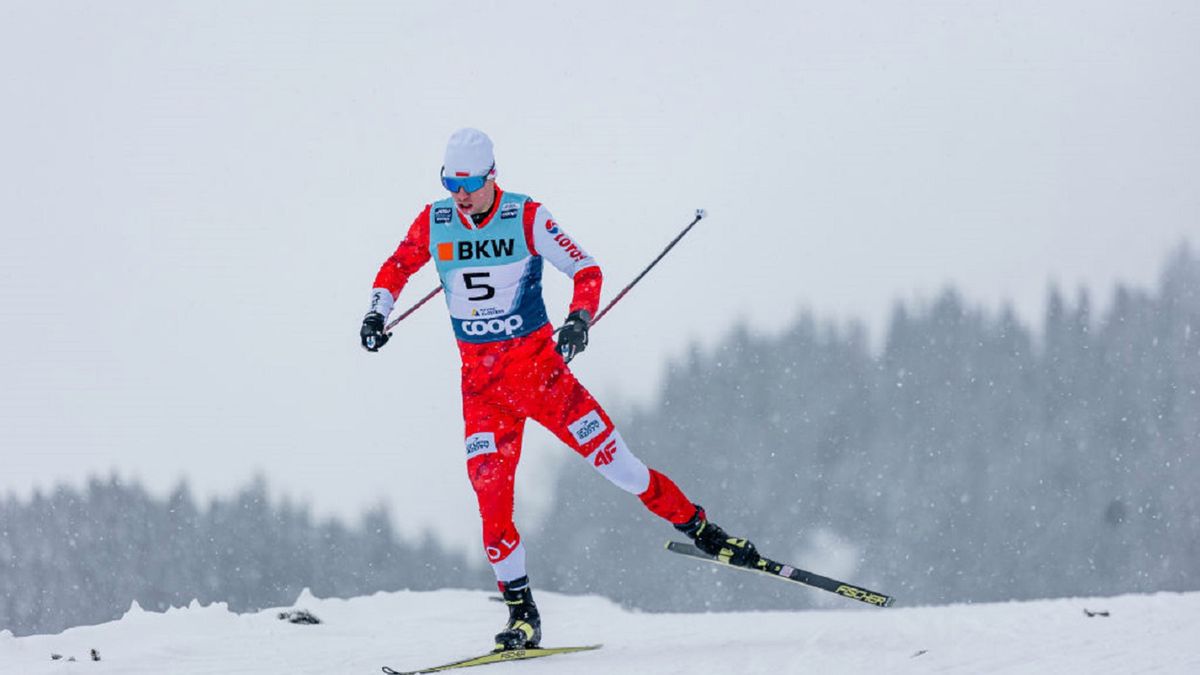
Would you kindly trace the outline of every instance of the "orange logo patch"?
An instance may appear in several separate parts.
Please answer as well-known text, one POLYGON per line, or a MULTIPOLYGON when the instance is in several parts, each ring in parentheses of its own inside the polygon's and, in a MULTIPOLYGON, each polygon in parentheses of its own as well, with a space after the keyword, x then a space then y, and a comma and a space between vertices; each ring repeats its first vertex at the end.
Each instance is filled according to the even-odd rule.
POLYGON ((442 242, 437 245, 438 260, 448 261, 454 259, 454 246, 452 242, 442 242))

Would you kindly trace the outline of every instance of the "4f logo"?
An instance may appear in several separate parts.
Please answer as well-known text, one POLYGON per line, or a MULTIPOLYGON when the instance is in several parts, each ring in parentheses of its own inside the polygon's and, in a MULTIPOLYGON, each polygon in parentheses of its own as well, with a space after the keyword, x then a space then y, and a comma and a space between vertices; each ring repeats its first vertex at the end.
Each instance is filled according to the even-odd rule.
POLYGON ((609 439, 611 440, 595 453, 594 466, 598 468, 609 464, 613 461, 614 457, 617 452, 617 444, 615 439, 609 439))

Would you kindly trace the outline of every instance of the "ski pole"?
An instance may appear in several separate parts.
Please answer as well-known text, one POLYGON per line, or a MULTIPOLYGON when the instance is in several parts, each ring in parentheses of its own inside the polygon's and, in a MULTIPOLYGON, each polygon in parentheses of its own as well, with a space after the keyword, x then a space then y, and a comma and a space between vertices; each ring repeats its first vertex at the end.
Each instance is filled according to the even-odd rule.
POLYGON ((706 209, 697 209, 694 218, 659 254, 649 265, 645 268, 606 305, 589 324, 589 328, 594 325, 642 279, 699 221, 707 215, 706 209))
MULTIPOLYGON (((389 331, 397 324, 413 313, 442 290, 440 285, 428 293, 418 302, 389 323, 385 326, 385 331, 389 331)), ((390 332, 387 334, 390 336, 390 332)))
MULTIPOLYGON (((707 215, 705 209, 697 209, 694 218, 659 254, 649 265, 645 268, 606 305, 589 324, 589 328, 593 326, 653 268, 690 230, 694 225, 707 215)), ((569 364, 573 358, 572 356, 564 356, 564 362, 569 364)), ((558 333, 563 327, 559 325, 552 334, 558 333)))

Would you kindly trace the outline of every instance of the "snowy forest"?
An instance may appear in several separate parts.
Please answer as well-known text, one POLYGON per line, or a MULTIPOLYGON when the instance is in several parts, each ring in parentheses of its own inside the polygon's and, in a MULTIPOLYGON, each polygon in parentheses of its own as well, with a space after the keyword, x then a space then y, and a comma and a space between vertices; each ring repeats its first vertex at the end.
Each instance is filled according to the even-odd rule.
POLYGON ((374 509, 364 515, 358 527, 349 527, 334 519, 318 522, 303 505, 270 502, 266 481, 257 478, 228 499, 217 499, 200 509, 186 484, 179 485, 165 500, 152 497, 140 486, 114 478, 92 480, 82 492, 65 486, 23 504, 11 498, 0 504, 0 630, 8 629, 16 635, 55 632, 71 626, 104 622, 121 616, 134 600, 151 612, 188 605, 194 598, 203 604, 226 601, 234 612, 291 604, 305 586, 319 597, 351 597, 387 590, 487 585, 491 571, 464 564, 462 555, 448 553, 431 538, 412 544, 398 540, 386 510, 374 509))
MULTIPOLYGON (((1200 589, 1200 312, 1200 258, 1186 245, 1171 254, 1154 289, 1118 288, 1108 301, 1096 304, 1089 292, 1050 291, 1039 330, 1004 308, 995 312, 973 306, 953 289, 917 306, 898 304, 877 349, 863 326, 827 324, 807 314, 768 336, 734 325, 714 349, 695 348, 669 365, 657 401, 640 410, 614 412, 630 445, 650 466, 664 470, 730 532, 749 537, 770 556, 895 595, 904 605, 1200 589)), ((351 596, 382 590, 491 586, 490 572, 476 560, 445 550, 434 540, 406 544, 394 535, 386 511, 372 511, 356 527, 314 519, 302 504, 273 504, 261 479, 227 499, 199 507, 185 484, 163 500, 116 479, 94 480, 82 490, 68 488, 0 502, 0 628, 22 635, 118 617, 135 598, 147 610, 221 599, 237 611, 286 604, 306 585, 318 596, 351 596)), ((608 596, 636 609, 682 611, 825 606, 840 599, 676 559, 661 550, 673 531, 578 460, 564 463, 550 516, 540 529, 525 528, 535 587, 608 596)))
MULTIPOLYGON (((1200 588, 1200 325, 1200 259, 1182 245, 1166 263, 1156 292, 1118 287, 1107 310, 1097 311, 1087 291, 1072 300, 1051 289, 1040 338, 1008 309, 992 316, 948 290, 925 307, 895 307, 882 353, 873 356, 863 328, 827 326, 805 315, 776 337, 758 337, 739 326, 711 353, 695 352, 671 366, 657 405, 634 416, 624 435, 649 465, 663 468, 729 532, 748 537, 773 557, 895 595, 902 604, 975 602, 1200 588)), ((600 486, 591 471, 563 471, 553 518, 539 539, 553 550, 531 552, 530 569, 565 591, 603 593, 631 606, 652 610, 795 608, 829 600, 745 575, 722 575, 663 558, 664 529, 636 505, 600 486)))

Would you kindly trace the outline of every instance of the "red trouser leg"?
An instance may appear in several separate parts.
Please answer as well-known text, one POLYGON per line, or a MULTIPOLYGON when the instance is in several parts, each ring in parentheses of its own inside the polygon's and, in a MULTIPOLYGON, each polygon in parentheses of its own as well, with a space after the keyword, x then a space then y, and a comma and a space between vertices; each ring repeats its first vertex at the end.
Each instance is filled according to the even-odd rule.
POLYGON ((468 475, 477 497, 482 524, 482 536, 484 549, 499 582, 508 582, 526 575, 524 548, 513 520, 515 472, 520 458, 525 419, 478 396, 463 395, 468 475))
POLYGON ((551 348, 538 354, 535 371, 540 391, 527 404, 526 413, 581 455, 612 483, 637 496, 650 511, 674 524, 684 523, 694 515, 696 508, 673 482, 663 474, 648 468, 630 451, 607 414, 551 348))

